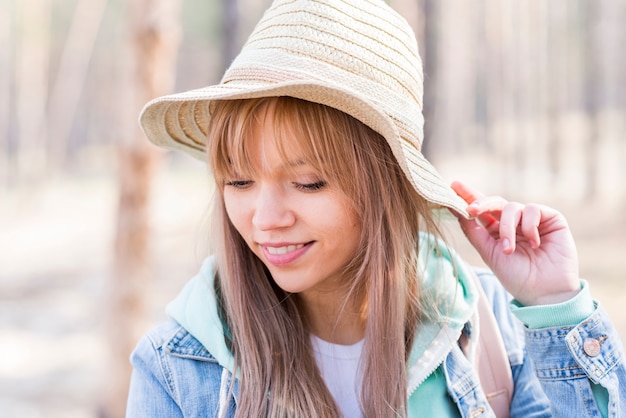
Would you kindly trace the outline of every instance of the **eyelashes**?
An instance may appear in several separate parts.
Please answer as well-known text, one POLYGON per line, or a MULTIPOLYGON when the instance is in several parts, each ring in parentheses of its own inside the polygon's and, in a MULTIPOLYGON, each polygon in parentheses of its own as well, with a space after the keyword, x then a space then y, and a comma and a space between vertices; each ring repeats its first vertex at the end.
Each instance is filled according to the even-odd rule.
POLYGON ((327 185, 327 181, 317 181, 319 182, 303 184, 301 183, 294 183, 294 185, 298 190, 309 191, 317 191, 322 189, 327 185))
POLYGON ((224 186, 229 186, 238 189, 244 189, 248 187, 252 184, 252 181, 246 180, 234 180, 232 181, 225 181, 223 182, 224 186))
MULTIPOLYGON (((303 183, 293 182, 292 185, 298 190, 308 192, 312 192, 321 190, 327 186, 327 181, 318 181, 313 183, 303 183)), ((254 182, 250 180, 233 180, 229 181, 223 181, 224 186, 228 187, 232 187, 236 189, 243 190, 248 188, 252 186, 254 182)))

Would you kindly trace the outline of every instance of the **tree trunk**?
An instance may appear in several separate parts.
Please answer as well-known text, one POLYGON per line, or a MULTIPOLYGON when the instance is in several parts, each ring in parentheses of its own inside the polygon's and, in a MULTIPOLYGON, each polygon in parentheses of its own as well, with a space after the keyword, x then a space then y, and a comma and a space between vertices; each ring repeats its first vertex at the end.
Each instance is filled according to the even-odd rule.
POLYGON ((12 44, 11 34, 13 30, 13 18, 14 12, 7 4, 5 9, 0 11, 0 188, 10 185, 11 179, 11 159, 9 158, 11 151, 10 123, 11 93, 11 88, 13 80, 12 74, 10 69, 13 67, 12 44))
POLYGON ((50 96, 47 121, 49 136, 49 165, 55 170, 64 166, 70 134, 89 68, 88 64, 92 55, 100 24, 103 18, 107 0, 79 0, 76 4, 72 21, 61 56, 57 75, 52 85, 50 96))
POLYGON ((222 25, 222 51, 223 69, 226 70, 237 54, 239 49, 239 16, 238 0, 222 0, 222 12, 223 16, 222 25))
POLYGON ((437 23, 439 16, 437 4, 436 0, 422 0, 422 4, 423 25, 419 34, 423 37, 420 47, 423 64, 424 82, 423 114, 424 118, 424 139, 421 151, 427 158, 432 157, 432 149, 434 145, 430 139, 432 135, 435 112, 435 101, 437 96, 438 80, 438 63, 437 46, 439 38, 437 31, 437 23))
POLYGON ((105 329, 109 358, 106 385, 103 395, 101 415, 108 418, 124 417, 129 380, 131 371, 128 358, 141 333, 145 332, 145 299, 149 289, 150 185, 159 156, 155 147, 149 144, 137 126, 137 117, 141 108, 149 99, 170 92, 173 86, 177 50, 180 38, 179 19, 180 2, 173 0, 134 0, 129 2, 128 19, 128 50, 124 52, 122 61, 130 64, 124 69, 121 91, 118 95, 119 117, 118 127, 125 136, 119 140, 119 201, 115 249, 114 271, 110 283, 105 315, 105 329))
POLYGON ((43 169, 46 164, 46 131, 44 127, 48 86, 48 72, 50 57, 50 0, 22 0, 16 5, 18 18, 18 42, 15 72, 16 92, 16 109, 18 137, 17 142, 17 163, 16 168, 18 181, 22 180, 39 182, 43 176, 43 169))

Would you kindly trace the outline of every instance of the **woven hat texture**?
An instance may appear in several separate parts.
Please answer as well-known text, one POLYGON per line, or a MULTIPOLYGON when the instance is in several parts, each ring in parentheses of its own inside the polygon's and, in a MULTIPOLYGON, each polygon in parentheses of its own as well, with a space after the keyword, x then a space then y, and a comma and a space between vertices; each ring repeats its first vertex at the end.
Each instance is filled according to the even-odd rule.
POLYGON ((149 139, 157 145, 182 151, 203 160, 212 100, 239 99, 280 96, 289 96, 333 107, 354 117, 381 134, 388 142, 401 167, 419 194, 434 204, 452 208, 465 215, 466 203, 457 196, 420 152, 423 135, 422 99, 423 95, 423 73, 414 33, 406 21, 382 0, 275 0, 259 22, 219 84, 155 99, 146 104, 140 116, 140 123, 149 139))

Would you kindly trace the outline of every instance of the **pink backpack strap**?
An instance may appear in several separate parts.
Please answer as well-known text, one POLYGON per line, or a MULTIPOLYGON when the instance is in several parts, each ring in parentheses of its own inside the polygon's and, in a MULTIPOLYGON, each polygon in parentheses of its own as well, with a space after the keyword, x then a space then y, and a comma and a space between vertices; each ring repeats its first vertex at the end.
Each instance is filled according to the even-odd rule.
POLYGON ((474 358, 474 367, 478 373, 481 385, 497 418, 509 418, 511 400, 514 388, 510 364, 501 334, 494 314, 488 299, 476 274, 472 270, 471 274, 479 295, 477 311, 479 319, 478 344, 474 358))

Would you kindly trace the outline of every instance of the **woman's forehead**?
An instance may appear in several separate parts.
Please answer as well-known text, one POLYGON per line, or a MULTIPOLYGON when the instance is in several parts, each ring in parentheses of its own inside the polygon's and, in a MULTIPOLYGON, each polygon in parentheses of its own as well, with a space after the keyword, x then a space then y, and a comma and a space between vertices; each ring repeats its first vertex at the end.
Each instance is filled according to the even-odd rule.
POLYGON ((241 174, 258 171, 263 166, 281 165, 286 169, 297 169, 303 165, 308 164, 327 177, 335 177, 347 167, 351 165, 347 160, 351 154, 349 132, 343 119, 320 105, 286 97, 274 97, 240 102, 235 106, 227 106, 225 110, 231 115, 227 119, 230 126, 224 130, 224 136, 220 138, 222 152, 216 156, 226 165, 220 165, 227 171, 235 171, 241 174), (271 159, 275 164, 267 164, 271 159))
POLYGON ((241 138, 232 138, 229 148, 228 157, 232 164, 239 169, 252 166, 257 170, 295 170, 320 159, 315 154, 314 150, 319 147, 311 146, 310 142, 315 139, 303 132, 294 128, 294 122, 284 117, 275 117, 271 111, 267 111, 253 118, 247 129, 243 132, 241 138))

